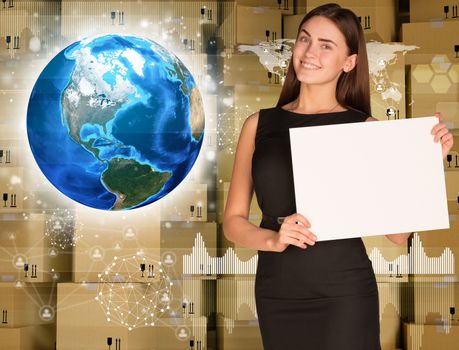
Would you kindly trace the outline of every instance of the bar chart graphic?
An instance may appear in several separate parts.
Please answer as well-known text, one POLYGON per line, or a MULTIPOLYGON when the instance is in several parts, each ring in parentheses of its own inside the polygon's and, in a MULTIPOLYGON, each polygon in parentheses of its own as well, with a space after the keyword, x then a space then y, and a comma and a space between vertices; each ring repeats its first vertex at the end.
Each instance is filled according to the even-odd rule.
POLYGON ((211 257, 209 254, 202 236, 201 233, 197 233, 191 253, 183 256, 183 275, 212 275, 216 274, 221 275, 227 274, 246 275, 255 275, 257 265, 258 257, 256 254, 247 261, 243 261, 238 257, 233 248, 228 248, 223 257, 211 257))
POLYGON ((453 325, 451 320, 450 307, 454 305, 455 299, 455 288, 454 281, 447 282, 427 283, 416 283, 414 293, 415 299, 413 304, 415 308, 414 313, 414 324, 411 325, 409 335, 412 339, 412 343, 416 349, 421 349, 426 325, 436 323, 436 332, 440 333, 449 334, 452 330, 453 325))
MULTIPOLYGON (((430 257, 426 255, 422 242, 418 233, 415 233, 408 254, 402 255, 391 261, 384 258, 380 249, 374 248, 369 255, 375 274, 394 275, 419 274, 446 275, 455 275, 455 258, 453 252, 449 247, 445 247, 441 255, 437 257, 430 257)), ((199 232, 195 239, 191 254, 183 255, 183 273, 186 275, 212 275, 216 274, 221 275, 229 274, 244 275, 255 275, 256 271, 258 256, 255 255, 247 261, 243 261, 238 257, 233 248, 228 248, 223 257, 210 257, 202 236, 199 232)))
POLYGON ((445 247, 441 255, 437 257, 431 257, 427 256, 419 235, 416 231, 407 255, 402 255, 391 261, 386 260, 378 248, 374 248, 369 255, 369 259, 371 260, 375 274, 391 274, 396 275, 405 274, 420 274, 443 275, 451 275, 455 274, 455 258, 453 252, 449 247, 445 247))
POLYGON ((253 320, 258 318, 256 307, 254 291, 255 285, 255 281, 253 278, 247 279, 245 276, 244 279, 222 279, 218 280, 217 289, 217 312, 222 314, 224 317, 224 327, 230 335, 235 325, 235 320, 239 319, 238 315, 243 305, 246 305, 249 309, 253 320))

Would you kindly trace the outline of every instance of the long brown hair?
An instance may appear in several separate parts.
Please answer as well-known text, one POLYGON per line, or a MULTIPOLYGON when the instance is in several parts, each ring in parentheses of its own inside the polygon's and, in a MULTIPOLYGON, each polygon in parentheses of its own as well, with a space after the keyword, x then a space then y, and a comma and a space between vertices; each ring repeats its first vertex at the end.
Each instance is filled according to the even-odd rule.
MULTIPOLYGON (((371 116, 370 96, 369 87, 369 73, 368 60, 364 35, 361 25, 356 15, 350 10, 342 7, 335 3, 330 3, 319 6, 307 13, 302 20, 298 28, 297 35, 297 39, 303 24, 314 16, 323 16, 334 22, 337 27, 344 35, 348 50, 348 55, 358 54, 355 67, 349 72, 343 72, 338 79, 336 89, 336 96, 337 100, 340 104, 349 108, 359 110, 371 116)), ((300 83, 297 78, 293 66, 291 59, 287 73, 277 105, 279 107, 284 105, 294 100, 298 97, 300 90, 300 83)))

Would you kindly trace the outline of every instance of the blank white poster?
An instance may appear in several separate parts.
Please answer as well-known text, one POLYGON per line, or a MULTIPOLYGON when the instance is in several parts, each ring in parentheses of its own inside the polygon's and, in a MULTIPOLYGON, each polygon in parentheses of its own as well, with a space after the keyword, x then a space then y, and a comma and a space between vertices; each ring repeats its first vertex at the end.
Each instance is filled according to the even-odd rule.
POLYGON ((340 124, 295 128, 290 129, 291 150, 297 212, 303 214, 311 223, 310 231, 318 236, 317 241, 420 231, 436 230, 449 228, 449 220, 443 162, 440 142, 435 143, 430 129, 439 122, 437 117, 430 117, 340 124))

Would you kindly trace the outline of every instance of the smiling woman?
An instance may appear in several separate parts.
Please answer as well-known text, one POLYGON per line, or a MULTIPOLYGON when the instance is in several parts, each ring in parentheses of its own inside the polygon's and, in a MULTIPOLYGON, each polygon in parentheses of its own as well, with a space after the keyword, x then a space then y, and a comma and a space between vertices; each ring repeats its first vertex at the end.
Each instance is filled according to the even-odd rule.
POLYGON ((370 115, 369 74, 365 41, 361 25, 354 13, 335 4, 326 4, 309 12, 300 23, 287 75, 276 107, 261 110, 247 118, 242 129, 237 149, 223 223, 225 236, 239 245, 259 250, 255 287, 256 306, 264 348, 268 350, 291 349, 309 349, 380 350, 378 292, 374 272, 361 238, 316 242, 316 236, 308 229, 312 226, 303 214, 296 211, 289 137, 289 128, 342 123, 364 122, 370 115), (254 190, 263 215, 259 228, 248 221, 251 200, 254 190))
MULTIPOLYGON (((264 349, 269 350, 298 349, 343 350, 380 350, 379 297, 374 270, 361 238, 317 241, 306 213, 298 213, 296 208, 289 134, 289 129, 299 127, 377 121, 371 116, 368 60, 363 31, 360 22, 353 12, 332 3, 315 8, 304 17, 299 26, 288 70, 277 106, 263 109, 247 118, 242 128, 238 143, 224 216, 223 226, 225 237, 241 246, 259 250, 255 284, 255 295, 258 318, 264 349), (259 228, 248 221, 253 191, 263 215, 259 228)), ((432 130, 434 141, 441 141, 444 158, 454 142, 441 120, 432 130)), ((394 243, 403 245, 410 233, 386 235, 394 243)))

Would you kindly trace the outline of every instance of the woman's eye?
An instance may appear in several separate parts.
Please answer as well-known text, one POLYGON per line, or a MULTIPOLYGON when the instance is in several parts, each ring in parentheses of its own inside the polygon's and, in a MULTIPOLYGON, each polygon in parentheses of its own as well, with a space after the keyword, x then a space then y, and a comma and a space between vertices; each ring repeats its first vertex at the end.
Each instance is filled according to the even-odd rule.
MULTIPOLYGON (((309 41, 309 38, 305 36, 302 37, 301 36, 299 40, 302 41, 306 42, 309 41)), ((325 47, 327 49, 331 49, 331 46, 330 46, 326 44, 324 44, 323 47, 325 47)))

